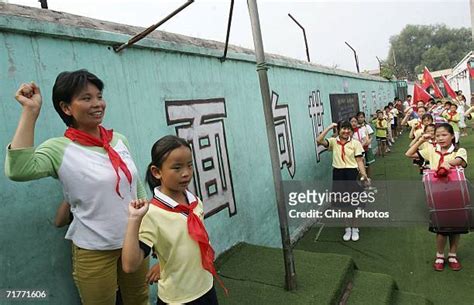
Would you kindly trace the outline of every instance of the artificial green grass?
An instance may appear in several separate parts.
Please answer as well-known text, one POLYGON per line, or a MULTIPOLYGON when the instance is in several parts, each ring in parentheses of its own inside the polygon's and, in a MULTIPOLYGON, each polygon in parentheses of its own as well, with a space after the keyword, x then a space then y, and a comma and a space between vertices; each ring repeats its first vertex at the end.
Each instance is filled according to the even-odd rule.
POLYGON ((397 291, 395 295, 394 302, 393 304, 398 305, 433 305, 433 303, 427 299, 419 295, 406 292, 398 291, 397 291))
POLYGON ((367 305, 369 300, 373 304, 384 305, 388 305, 392 304, 396 286, 393 278, 387 275, 383 274, 360 271, 356 271, 353 280, 353 287, 347 301, 347 305, 367 305))
POLYGON ((281 249, 270 248, 241 244, 219 258, 219 273, 230 293, 228 297, 224 296, 223 290, 217 287, 219 302, 223 304, 337 304, 349 280, 353 277, 354 267, 352 259, 347 256, 300 251, 294 251, 296 273, 298 286, 296 291, 290 292, 284 290, 284 281, 283 258, 281 249))
MULTIPOLYGON (((432 265, 435 254, 435 235, 429 232, 425 225, 415 227, 387 228, 360 228, 361 239, 357 242, 342 242, 343 228, 324 228, 317 242, 313 241, 317 233, 316 227, 309 231, 297 245, 297 249, 322 253, 333 253, 349 255, 353 258, 360 270, 388 274, 395 280, 400 290, 425 296, 436 305, 474 305, 474 234, 462 235, 459 249, 457 254, 463 265, 463 270, 457 272, 451 271, 448 267, 442 272, 433 272, 432 265)), ((387 154, 384 158, 378 158, 373 167, 372 176, 373 180, 413 180, 413 187, 422 187, 419 182, 421 178, 418 171, 404 155, 408 144, 407 134, 405 132, 394 146, 391 153, 387 154)), ((471 136, 461 138, 461 146, 468 150, 468 160, 474 160, 474 138, 470 129, 471 136)), ((466 177, 471 181, 474 177, 474 166, 466 168, 466 177)), ((397 304, 411 304, 407 302, 411 295, 400 295, 397 301, 402 302, 397 304)), ((422 304, 423 300, 415 296, 412 304, 422 304)))

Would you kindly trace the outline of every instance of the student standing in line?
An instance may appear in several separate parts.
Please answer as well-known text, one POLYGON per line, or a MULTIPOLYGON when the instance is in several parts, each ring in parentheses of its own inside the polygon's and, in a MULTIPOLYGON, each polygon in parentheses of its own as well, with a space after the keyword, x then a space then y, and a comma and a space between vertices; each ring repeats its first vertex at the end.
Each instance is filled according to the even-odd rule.
MULTIPOLYGON (((333 151, 332 165, 333 169, 333 192, 360 192, 361 189, 357 182, 359 174, 362 180, 369 181, 365 170, 363 155, 364 150, 359 141, 353 141, 353 130, 349 121, 341 121, 338 123, 333 123, 322 132, 317 138, 317 143, 333 151), (337 127, 337 138, 325 138, 328 132, 334 128, 337 127)), ((343 236, 344 242, 349 240, 358 241, 360 237, 360 231, 354 219, 350 219, 351 226, 345 228, 345 232, 343 236)), ((350 210, 355 210, 358 206, 352 206, 351 203, 337 203, 342 208, 350 210)))
POLYGON ((200 199, 186 189, 193 178, 193 161, 191 147, 186 140, 170 135, 162 138, 153 145, 151 152, 151 162, 147 170, 147 182, 153 193, 153 198, 150 204, 145 200, 133 200, 129 206, 129 220, 122 252, 122 263, 126 272, 134 272, 142 263, 152 250, 157 254, 160 264, 161 272, 158 284, 158 298, 157 305, 168 304, 176 304, 209 305, 218 304, 216 293, 213 282, 213 275, 223 287, 214 267, 214 252, 209 242, 209 238, 203 223, 204 217, 203 205, 200 199))
POLYGON ((358 114, 357 112, 357 117, 358 125, 359 129, 365 130, 364 132, 367 136, 367 142, 363 143, 365 163, 367 176, 370 178, 370 166, 375 162, 375 158, 374 154, 372 150, 372 138, 374 134, 374 131, 370 125, 365 120, 365 113, 363 112, 359 112, 358 114))
POLYGON ((457 107, 458 108, 456 104, 447 102, 446 104, 450 103, 449 104, 450 106, 449 111, 443 113, 443 116, 452 127, 455 135, 455 142, 456 146, 459 143, 460 135, 459 120, 460 122, 460 115, 457 111, 457 107))
POLYGON ((387 146, 386 148, 387 142, 387 134, 388 124, 386 120, 385 121, 383 113, 381 110, 377 110, 377 117, 372 122, 376 130, 375 132, 377 144, 377 156, 382 156, 383 158, 385 153, 387 146))
MULTIPOLYGON (((452 125, 445 123, 436 126, 435 132, 436 146, 430 145, 425 145, 420 151, 419 149, 422 144, 427 142, 432 137, 428 133, 419 138, 417 142, 407 150, 406 156, 410 158, 416 158, 419 156, 429 161, 430 168, 433 170, 439 170, 443 168, 446 170, 458 166, 467 167, 467 151, 463 148, 456 148, 454 131, 452 125)), ((462 267, 457 256, 457 251, 460 239, 460 234, 465 234, 469 232, 464 228, 447 228, 430 226, 429 230, 436 234, 436 248, 437 250, 433 267, 435 271, 443 271, 445 264, 445 258, 444 253, 448 237, 449 241, 448 266, 455 271, 460 271, 462 267)))

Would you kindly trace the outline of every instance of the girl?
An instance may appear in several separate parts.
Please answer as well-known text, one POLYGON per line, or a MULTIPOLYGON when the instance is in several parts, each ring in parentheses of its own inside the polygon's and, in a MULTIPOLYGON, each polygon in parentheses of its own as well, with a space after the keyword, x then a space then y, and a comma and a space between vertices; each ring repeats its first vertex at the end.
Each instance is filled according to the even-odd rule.
POLYGON ((354 116, 349 119, 353 132, 353 138, 359 142, 360 142, 363 147, 364 149, 364 147, 369 145, 369 139, 366 128, 362 126, 363 127, 359 127, 359 124, 357 116, 354 116))
POLYGON ((365 134, 367 135, 367 141, 365 144, 363 143, 365 162, 366 172, 368 177, 370 177, 370 165, 375 162, 375 158, 372 149, 372 136, 374 132, 372 128, 369 124, 366 123, 365 118, 365 113, 363 112, 359 112, 357 113, 357 117, 358 125, 359 129, 365 130, 365 134))
POLYGON ((413 139, 418 138, 424 133, 424 128, 428 125, 433 123, 433 118, 431 114, 425 113, 421 118, 421 124, 417 123, 416 124, 412 124, 412 128, 409 135, 409 138, 413 139))
MULTIPOLYGON (((363 148, 360 142, 352 140, 353 129, 349 121, 341 121, 338 123, 333 123, 320 134, 317 139, 317 143, 333 151, 333 159, 332 163, 333 169, 333 181, 337 181, 337 191, 344 192, 354 192, 360 190, 357 180, 358 175, 360 174, 362 180, 369 181, 365 171, 365 168, 363 160, 363 148), (325 139, 325 137, 332 128, 337 127, 337 132, 338 136, 334 138, 325 139), (343 187, 341 187, 341 181, 345 182, 343 187)), ((345 233, 342 240, 347 241, 351 240, 355 241, 359 240, 359 228, 355 227, 353 220, 352 227, 345 227, 345 233)))
POLYGON ((151 152, 152 161, 148 167, 146 177, 147 182, 154 195, 150 206, 146 200, 133 200, 129 206, 129 219, 122 254, 122 264, 126 272, 134 272, 153 249, 160 261, 161 273, 158 283, 158 299, 157 304, 175 303, 184 304, 218 304, 216 293, 213 284, 213 275, 217 276, 213 265, 214 253, 209 243, 208 236, 203 224, 204 215, 202 202, 194 195, 186 190, 193 176, 193 159, 190 145, 183 139, 170 135, 162 138, 153 145, 151 152))
POLYGON ((59 180, 74 217, 66 233, 66 239, 72 240, 73 277, 83 305, 115 305, 118 281, 124 305, 146 305, 148 301, 148 288, 144 280, 148 267, 147 259, 133 274, 125 274, 120 263, 120 256, 127 223, 127 206, 132 199, 145 198, 146 194, 144 187, 140 182, 135 164, 131 156, 127 139, 121 134, 105 129, 101 124, 105 115, 106 103, 102 95, 104 84, 97 76, 85 70, 59 73, 52 91, 53 106, 68 128, 62 137, 51 138, 34 149, 34 132, 37 119, 41 110, 42 98, 39 87, 35 83, 22 84, 16 93, 16 98, 23 108, 16 132, 7 150, 5 169, 6 174, 11 180, 22 181, 38 179, 50 176, 59 180))
POLYGON ((417 107, 417 109, 416 118, 409 120, 411 112, 408 113, 402 121, 402 125, 406 125, 406 124, 411 128, 415 127, 418 128, 418 125, 422 124, 421 118, 426 112, 426 108, 423 106, 419 106, 421 107, 417 107))
POLYGON ((443 112, 443 116, 447 121, 453 128, 455 136, 455 144, 459 144, 460 132, 459 124, 460 120, 460 115, 457 111, 458 106, 456 104, 447 102, 446 104, 450 103, 449 104, 450 106, 449 111, 443 112))
POLYGON ((378 146, 377 149, 377 155, 380 156, 384 157, 384 154, 386 150, 387 140, 387 130, 388 126, 387 122, 384 118, 383 113, 381 110, 377 110, 376 114, 377 118, 372 121, 376 129, 376 138, 378 146))
MULTIPOLYGON (((424 129, 424 133, 419 135, 414 139, 412 141, 409 145, 410 147, 414 145, 419 139, 419 138, 423 136, 423 134, 429 134, 431 138, 426 142, 420 145, 418 149, 421 150, 425 148, 428 145, 436 146, 435 137, 435 125, 433 124, 427 124, 424 129)), ((420 156, 417 156, 419 157, 413 160, 413 164, 419 166, 420 174, 423 174, 423 170, 427 168, 429 168, 429 161, 424 159, 420 156)))
POLYGON ((456 98, 456 100, 458 104, 458 108, 457 110, 459 114, 459 119, 460 119, 458 123, 460 130, 460 136, 467 136, 466 124, 465 119, 465 114, 464 116, 466 104, 466 98, 462 95, 462 91, 460 95, 459 93, 456 98))
MULTIPOLYGON (((460 166, 467 167, 467 151, 463 148, 455 149, 455 137, 453 127, 447 123, 442 123, 436 127, 435 132, 436 146, 430 145, 426 145, 419 151, 420 146, 431 138, 431 134, 425 134, 412 146, 406 151, 406 156, 410 158, 416 158, 420 156, 429 161, 430 168, 434 170, 438 170, 442 168, 448 169, 452 167, 460 166)), ((436 233, 436 245, 437 251, 433 267, 437 271, 443 271, 445 263, 444 251, 448 237, 449 243, 448 266, 455 271, 461 270, 462 267, 456 254, 460 238, 460 234, 468 233, 467 230, 456 228, 437 228, 430 225, 429 231, 436 233)))
POLYGON ((387 146, 386 152, 390 152, 390 148, 394 142, 394 138, 393 140, 391 125, 393 121, 393 116, 390 110, 389 106, 385 106, 384 109, 384 118, 387 122, 387 142, 388 148, 387 146))

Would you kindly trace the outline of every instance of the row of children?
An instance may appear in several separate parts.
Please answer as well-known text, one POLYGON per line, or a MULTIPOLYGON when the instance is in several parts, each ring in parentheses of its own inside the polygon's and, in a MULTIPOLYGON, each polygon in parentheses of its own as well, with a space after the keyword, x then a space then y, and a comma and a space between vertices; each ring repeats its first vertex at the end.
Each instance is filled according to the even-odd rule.
MULTIPOLYGON (((430 169, 436 171, 437 175, 446 175, 447 171, 455 167, 467 167, 467 151, 463 148, 459 148, 460 129, 465 128, 464 118, 470 119, 470 113, 474 110, 474 106, 464 112, 464 105, 458 107, 457 101, 439 101, 430 100, 427 104, 422 101, 418 101, 416 105, 407 107, 402 125, 407 124, 410 128, 409 136, 412 140, 406 153, 406 156, 414 160, 414 164, 420 165, 420 174, 426 169, 430 169)), ((468 233, 467 228, 452 228, 435 226, 432 222, 428 230, 436 234, 436 253, 433 265, 434 270, 439 271, 443 271, 446 264, 453 270, 456 271, 463 269, 457 255, 457 251, 460 239, 460 234, 468 233), (449 240, 449 249, 447 261, 445 258, 445 249, 448 238, 449 240)))

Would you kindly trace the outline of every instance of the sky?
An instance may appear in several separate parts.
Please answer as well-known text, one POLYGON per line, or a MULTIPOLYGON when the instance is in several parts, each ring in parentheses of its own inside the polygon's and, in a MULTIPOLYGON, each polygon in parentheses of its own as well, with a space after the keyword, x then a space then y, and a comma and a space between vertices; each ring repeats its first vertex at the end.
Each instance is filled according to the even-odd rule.
MULTIPOLYGON (((408 24, 444 24, 451 28, 471 27, 469 0, 400 0, 396 1, 374 0, 318 0, 308 1, 272 0, 257 0, 265 52, 278 54, 306 61, 306 53, 302 31, 288 16, 289 12, 305 27, 309 47, 311 62, 350 71, 356 71, 353 53, 343 42, 347 41, 358 52, 360 71, 378 69, 377 55, 382 60, 387 58, 390 46, 389 41, 390 37, 399 33, 408 24)), ((147 27, 156 23, 187 1, 181 0, 48 0, 49 9, 119 23, 147 27)), ((226 34, 230 4, 231 0, 196 0, 191 5, 157 29, 159 30, 224 42, 226 34)), ((235 0, 234 11, 229 43, 238 46, 253 49, 253 40, 246 0, 235 0)), ((9 3, 40 7, 38 0, 0 0, 9 3)))

